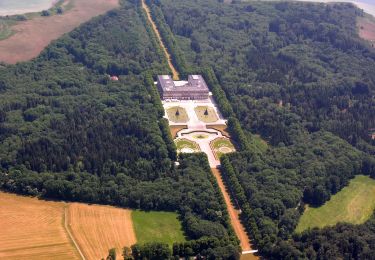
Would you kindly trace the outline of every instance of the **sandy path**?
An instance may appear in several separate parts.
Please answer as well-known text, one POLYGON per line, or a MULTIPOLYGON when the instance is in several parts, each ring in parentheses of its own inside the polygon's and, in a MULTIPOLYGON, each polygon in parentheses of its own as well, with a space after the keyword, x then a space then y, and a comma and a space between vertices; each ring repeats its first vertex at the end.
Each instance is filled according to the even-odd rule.
POLYGON ((228 192, 227 191, 221 176, 221 174, 219 170, 215 168, 211 169, 216 179, 220 189, 223 195, 227 208, 230 217, 231 223, 237 236, 240 240, 240 244, 242 249, 242 251, 248 251, 252 250, 250 242, 244 227, 243 226, 240 220, 239 215, 239 211, 235 209, 233 205, 228 192))
POLYGON ((74 6, 72 9, 61 15, 56 15, 48 17, 38 17, 28 21, 20 22, 11 28, 17 32, 7 39, 0 41, 0 61, 12 64, 23 61, 26 61, 36 57, 51 41, 57 39, 63 34, 71 31, 82 23, 88 21, 93 17, 104 13, 119 6, 118 0, 71 0, 74 1, 74 6))
POLYGON ((168 65, 170 68, 172 72, 172 75, 174 80, 178 80, 179 78, 179 74, 172 62, 172 58, 168 51, 163 42, 160 34, 155 23, 154 22, 152 18, 150 9, 149 8, 146 4, 144 0, 142 0, 142 6, 146 13, 149 21, 158 39, 160 45, 167 59, 168 65))

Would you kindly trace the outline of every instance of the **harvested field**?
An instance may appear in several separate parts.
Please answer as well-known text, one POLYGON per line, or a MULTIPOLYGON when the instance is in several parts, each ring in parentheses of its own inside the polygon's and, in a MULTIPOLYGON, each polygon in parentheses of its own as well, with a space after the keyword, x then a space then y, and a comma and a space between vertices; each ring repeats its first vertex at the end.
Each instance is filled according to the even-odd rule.
POLYGON ((64 211, 65 203, 59 202, 42 201, 35 198, 25 197, 0 192, 0 259, 32 259, 80 259, 80 257, 64 228, 64 211))
POLYGON ((108 206, 94 205, 90 205, 79 203, 73 203, 69 205, 68 216, 69 229, 70 229, 76 241, 87 259, 100 259, 106 257, 110 248, 116 248, 117 256, 120 259, 122 252, 122 248, 125 246, 130 246, 136 243, 136 239, 131 218, 131 210, 124 209, 108 206))
POLYGON ((51 41, 56 39, 65 33, 69 32, 81 24, 91 19, 92 17, 97 16, 119 6, 119 0, 73 0, 73 7, 61 15, 55 15, 48 17, 37 17, 30 20, 19 22, 11 28, 15 33, 7 39, 0 41, 0 61, 12 64, 23 61, 26 61, 36 57, 51 41))
POLYGON ((109 248, 117 248, 118 258, 122 255, 121 248, 136 243, 136 239, 131 218, 131 211, 110 206, 90 205, 79 203, 69 203, 40 200, 36 198, 26 197, 0 192, 0 259, 17 259, 26 260, 55 259, 59 260, 68 259, 81 259, 79 252, 73 241, 74 240, 87 260, 95 260, 107 257, 109 248))
POLYGON ((364 39, 370 42, 371 42, 372 46, 375 47, 375 18, 365 16, 367 17, 359 17, 358 20, 359 36, 364 39))

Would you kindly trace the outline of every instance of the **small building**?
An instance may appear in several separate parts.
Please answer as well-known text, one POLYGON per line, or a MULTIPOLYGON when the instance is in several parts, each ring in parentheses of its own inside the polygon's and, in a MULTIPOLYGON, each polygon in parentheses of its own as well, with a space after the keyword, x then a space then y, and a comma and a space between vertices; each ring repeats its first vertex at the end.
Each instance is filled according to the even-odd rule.
POLYGON ((209 91, 208 87, 206 83, 201 75, 188 75, 188 81, 174 81, 170 75, 158 75, 157 80, 157 86, 161 96, 163 100, 169 99, 186 100, 203 100, 209 98, 209 91))
POLYGON ((119 78, 116 76, 110 76, 110 80, 115 81, 119 81, 119 78))

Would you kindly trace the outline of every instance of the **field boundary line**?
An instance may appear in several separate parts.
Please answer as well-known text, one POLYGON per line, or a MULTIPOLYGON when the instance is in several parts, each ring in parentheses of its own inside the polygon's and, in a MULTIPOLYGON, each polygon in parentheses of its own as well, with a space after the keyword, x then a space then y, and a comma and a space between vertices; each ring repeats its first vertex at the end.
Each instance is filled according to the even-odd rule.
POLYGON ((78 243, 75 241, 74 237, 70 231, 68 224, 67 218, 68 220, 67 211, 68 205, 65 205, 64 210, 64 227, 67 232, 70 239, 73 243, 78 252, 81 257, 82 260, 86 260, 85 256, 84 255, 79 247, 78 243))

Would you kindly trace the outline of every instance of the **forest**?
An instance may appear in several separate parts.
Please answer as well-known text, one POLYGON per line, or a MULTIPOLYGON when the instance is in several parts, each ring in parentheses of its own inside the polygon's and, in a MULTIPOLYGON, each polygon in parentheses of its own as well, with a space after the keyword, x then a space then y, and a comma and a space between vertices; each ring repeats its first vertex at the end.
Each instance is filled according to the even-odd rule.
POLYGON ((52 199, 116 205, 136 209, 177 211, 190 244, 182 245, 180 250, 175 250, 174 255, 218 257, 237 259, 239 255, 239 243, 229 223, 229 219, 222 196, 204 154, 188 155, 179 157, 180 166, 175 166, 176 150, 167 125, 162 117, 164 113, 159 96, 153 83, 152 75, 169 73, 167 64, 147 23, 142 9, 135 2, 123 1, 121 8, 111 11, 84 24, 47 47, 40 56, 30 62, 0 66, 0 188, 6 191, 52 199), (109 76, 118 76, 119 80, 111 80, 109 76))
POLYGON ((186 64, 180 65, 188 71, 194 68, 213 68, 210 77, 215 84, 215 97, 220 107, 225 109, 230 131, 241 152, 222 157, 222 170, 226 183, 242 210, 242 219, 261 256, 267 259, 369 259, 375 254, 374 217, 362 225, 339 224, 333 227, 309 230, 301 234, 293 233, 305 204, 320 206, 341 189, 357 174, 365 174, 375 177, 374 141, 370 137, 375 128, 375 73, 375 51, 357 36, 356 17, 363 16, 363 12, 350 4, 272 3, 234 1, 230 4, 209 0, 204 2, 175 0, 149 0, 155 18, 169 27, 167 41, 171 39, 177 44, 169 44, 186 64), (259 134, 268 144, 268 149, 263 151, 252 141, 255 134, 259 134))

